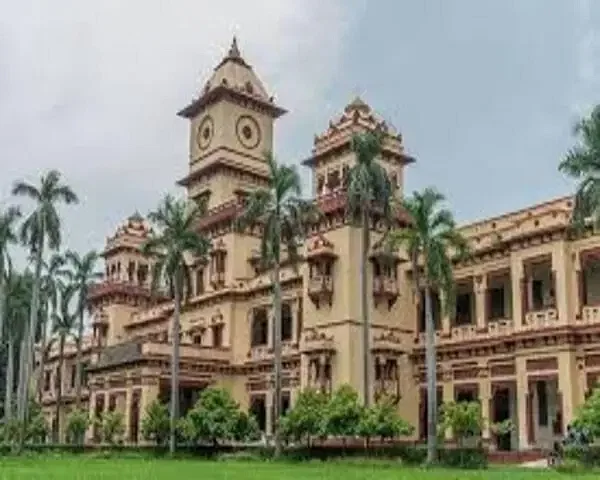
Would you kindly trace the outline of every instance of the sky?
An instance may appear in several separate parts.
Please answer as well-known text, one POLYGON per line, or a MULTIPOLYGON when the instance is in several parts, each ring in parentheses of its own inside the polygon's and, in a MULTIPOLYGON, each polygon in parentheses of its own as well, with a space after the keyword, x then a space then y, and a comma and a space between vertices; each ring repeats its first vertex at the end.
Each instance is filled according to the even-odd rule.
MULTIPOLYGON (((301 0, 221 1, 193 0, 52 0, 0 0, 0 207, 12 203, 10 188, 16 178, 36 182, 43 171, 57 167, 82 199, 80 205, 63 209, 66 247, 81 250, 100 249, 121 221, 136 210, 147 214, 167 192, 177 192, 174 182, 187 173, 188 123, 175 113, 196 95, 237 34, 241 52, 288 114, 277 121, 275 151, 280 160, 298 163, 309 155, 313 140, 357 93, 402 133, 406 150, 418 160, 406 169, 406 192, 432 185, 443 191, 460 222, 486 218, 572 192, 573 185, 556 171, 559 160, 574 143, 572 125, 600 99, 600 3, 592 0, 301 0)), ((304 170, 303 177, 309 192, 310 171, 304 170)))

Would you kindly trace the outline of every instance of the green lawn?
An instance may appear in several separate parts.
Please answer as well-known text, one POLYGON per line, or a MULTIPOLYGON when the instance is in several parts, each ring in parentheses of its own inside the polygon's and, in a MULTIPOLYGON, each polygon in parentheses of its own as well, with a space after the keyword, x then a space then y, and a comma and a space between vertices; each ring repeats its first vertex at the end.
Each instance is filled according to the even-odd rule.
POLYGON ((96 459, 82 456, 61 458, 53 457, 0 459, 0 480, 26 479, 63 480, 81 479, 148 480, 181 480, 196 479, 235 480, 240 479, 280 480, 284 479, 345 480, 387 480, 420 479, 467 480, 471 479, 492 480, 508 479, 513 480, 531 480, 591 478, 587 475, 568 475, 547 471, 516 469, 507 470, 495 468, 485 471, 425 470, 397 467, 331 463, 319 463, 297 464, 226 461, 214 462, 194 460, 96 459))

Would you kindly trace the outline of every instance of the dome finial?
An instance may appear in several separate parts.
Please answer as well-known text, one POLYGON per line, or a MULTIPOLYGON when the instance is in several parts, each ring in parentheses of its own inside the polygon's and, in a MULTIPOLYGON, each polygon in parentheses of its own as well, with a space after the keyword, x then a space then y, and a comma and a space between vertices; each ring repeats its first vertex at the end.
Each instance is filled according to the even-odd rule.
POLYGON ((231 46, 229 50, 228 55, 230 57, 237 58, 241 57, 238 45, 236 36, 234 34, 231 46))

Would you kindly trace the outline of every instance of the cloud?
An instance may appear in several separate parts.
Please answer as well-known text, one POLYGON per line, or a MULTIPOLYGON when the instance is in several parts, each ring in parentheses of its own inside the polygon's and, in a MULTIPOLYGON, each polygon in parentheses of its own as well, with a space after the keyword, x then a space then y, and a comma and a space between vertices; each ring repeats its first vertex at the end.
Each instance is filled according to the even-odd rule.
MULTIPOLYGON (((228 47, 233 33, 237 33, 242 53, 284 107, 293 112, 281 121, 278 146, 285 152, 291 152, 297 127, 317 113, 339 65, 344 39, 363 7, 338 0, 301 0, 221 1, 113 0, 94 1, 70 0, 9 2, 3 1, 0 25, 0 164, 2 171, 0 191, 5 202, 13 178, 36 180, 43 169, 59 168, 81 196, 84 204, 65 212, 68 245, 80 249, 101 248, 104 239, 124 217, 137 208, 143 212, 154 206, 164 192, 173 188, 174 181, 185 173, 187 166, 187 124, 174 113, 195 94, 228 47)), ((309 151, 312 132, 304 132, 305 144, 309 151)))
POLYGON ((590 108, 589 98, 593 98, 600 87, 600 66, 598 63, 600 59, 600 33, 597 28, 597 22, 595 22, 593 17, 595 12, 593 8, 591 0, 577 0, 575 4, 577 21, 576 36, 576 57, 577 81, 574 89, 572 111, 578 117, 587 114, 590 108))

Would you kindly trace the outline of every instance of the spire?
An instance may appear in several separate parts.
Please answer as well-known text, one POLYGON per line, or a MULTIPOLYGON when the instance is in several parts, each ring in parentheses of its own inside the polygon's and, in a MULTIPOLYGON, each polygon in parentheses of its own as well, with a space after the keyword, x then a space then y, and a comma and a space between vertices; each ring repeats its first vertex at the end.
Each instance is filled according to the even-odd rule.
POLYGON ((359 110, 367 112, 370 111, 370 107, 357 95, 345 108, 345 111, 348 112, 354 110, 359 110))
POLYGON ((241 56, 237 42, 237 38, 234 34, 231 46, 228 52, 228 57, 233 58, 240 58, 241 56))

